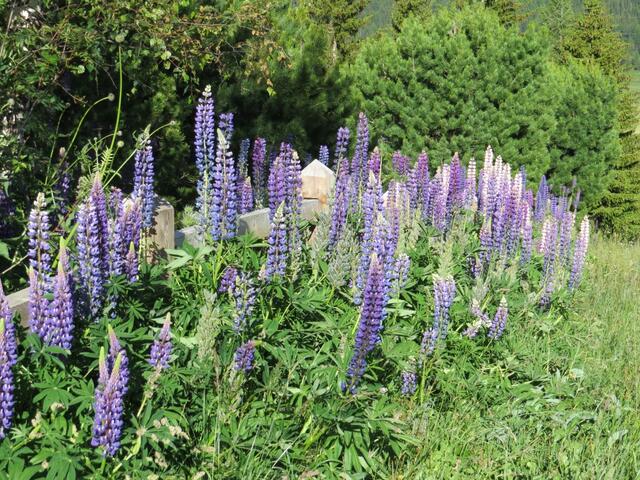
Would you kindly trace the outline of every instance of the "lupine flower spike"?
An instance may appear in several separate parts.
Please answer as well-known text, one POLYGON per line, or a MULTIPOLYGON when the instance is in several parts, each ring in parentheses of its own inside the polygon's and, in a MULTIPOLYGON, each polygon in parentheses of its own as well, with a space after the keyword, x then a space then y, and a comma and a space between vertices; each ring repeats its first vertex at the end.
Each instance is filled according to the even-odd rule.
POLYGON ((124 422, 123 423, 124 404, 123 400, 125 392, 120 381, 122 376, 121 372, 123 357, 122 353, 118 353, 110 370, 105 355, 104 348, 101 348, 99 359, 99 382, 95 391, 94 404, 94 419, 91 444, 94 447, 102 447, 104 456, 112 457, 116 454, 120 446, 120 439, 124 422))
POLYGON ((165 320, 161 329, 151 348, 149 362, 154 368, 165 369, 168 367, 169 359, 172 351, 171 332, 170 327, 171 321, 171 317, 170 313, 167 313, 165 320))
POLYGON ((11 310, 8 300, 5 295, 1 282, 0 285, 0 320, 4 320, 6 346, 9 359, 11 366, 15 365, 17 361, 17 342, 15 330, 15 326, 13 320, 13 313, 11 310))
POLYGON ((12 359, 12 339, 8 336, 5 322, 5 318, 0 318, 0 439, 4 439, 11 427, 14 410, 14 383, 12 367, 15 363, 12 359))

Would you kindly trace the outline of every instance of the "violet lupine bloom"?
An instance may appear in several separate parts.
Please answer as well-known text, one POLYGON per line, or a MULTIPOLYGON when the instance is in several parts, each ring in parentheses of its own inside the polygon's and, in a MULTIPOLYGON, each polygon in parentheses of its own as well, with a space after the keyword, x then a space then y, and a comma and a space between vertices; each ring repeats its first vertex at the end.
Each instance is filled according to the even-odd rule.
POLYGON ((449 311, 455 297, 456 291, 456 284, 452 277, 445 278, 436 276, 434 280, 434 320, 433 329, 436 333, 436 339, 445 340, 447 335, 449 319, 449 311))
POLYGON ((44 194, 38 193, 34 206, 30 213, 27 230, 29 239, 29 247, 28 256, 30 260, 29 279, 29 308, 30 312, 29 325, 32 332, 40 335, 48 312, 49 302, 46 297, 51 291, 51 261, 49 239, 49 233, 50 227, 44 194))
POLYGON ((521 254, 520 261, 521 267, 530 261, 533 241, 533 228, 531 216, 531 211, 529 205, 525 203, 523 207, 524 211, 524 220, 521 229, 521 254))
POLYGON ((421 342, 420 355, 420 364, 427 358, 425 357, 431 356, 435 350, 436 345, 438 336, 438 332, 433 327, 426 330, 423 334, 421 342))
POLYGON ((120 382, 123 356, 118 353, 110 369, 105 356, 104 348, 100 350, 99 365, 99 381, 94 396, 94 419, 91 444, 94 447, 103 447, 103 456, 113 457, 119 449, 123 425, 124 401, 123 401, 125 393, 120 382))
POLYGON ((410 257, 404 253, 401 253, 394 261, 392 273, 392 289, 390 295, 392 297, 397 296, 406 283, 411 263, 410 257))
POLYGON ((167 368, 172 350, 171 333, 170 324, 171 326, 171 318, 170 314, 167 314, 164 323, 151 347, 150 353, 149 364, 155 368, 162 370, 167 368))
POLYGON ((238 174, 239 178, 244 178, 249 176, 248 169, 248 159, 251 142, 249 138, 246 138, 241 141, 240 146, 238 157, 238 174))
POLYGON ((489 327, 487 337, 493 340, 497 340, 501 337, 506 325, 507 320, 508 316, 508 308, 506 299, 502 297, 500 304, 497 310, 494 318, 489 327))
POLYGON ((430 183, 430 196, 432 208, 432 225, 441 232, 445 231, 447 226, 448 218, 447 200, 448 194, 448 185, 443 180, 442 175, 437 174, 430 183))
POLYGON ((348 173, 348 163, 345 161, 340 164, 338 169, 331 214, 331 220, 328 237, 328 247, 330 251, 337 243, 345 226, 347 218, 349 203, 349 193, 350 177, 348 173))
POLYGON ((283 156, 279 155, 275 160, 271 168, 268 183, 268 191, 269 201, 270 217, 273 222, 277 209, 286 202, 287 194, 287 167, 283 156))
POLYGON ((578 236, 575 241, 574 245, 573 262, 570 274, 569 285, 569 290, 575 289, 580 282, 588 248, 590 227, 588 217, 585 215, 582 220, 578 236))
POLYGON ((253 364, 255 355, 255 342, 252 340, 250 340, 238 347, 235 353, 234 358, 234 367, 236 371, 242 372, 246 374, 250 372, 253 368, 253 364))
POLYGON ((549 198, 549 189, 546 180, 546 176, 543 175, 540 180, 535 200, 535 204, 534 219, 537 222, 541 222, 544 218, 549 198))
POLYGON ((378 222, 378 216, 383 209, 382 200, 382 189, 379 178, 375 176, 373 172, 370 172, 366 190, 363 196, 363 222, 364 226, 361 244, 360 261, 358 273, 356 280, 356 287, 357 291, 355 301, 358 305, 360 296, 366 280, 367 273, 370 268, 370 259, 375 247, 376 235, 376 222, 378 222))
POLYGON ((287 260, 288 256, 287 233, 287 224, 284 215, 284 201, 276 210, 271 223, 270 233, 268 239, 268 248, 265 275, 265 278, 268 280, 276 276, 281 278, 286 272, 287 260))
POLYGON ((7 353, 11 367, 17 363, 17 342, 15 330, 15 326, 13 320, 13 313, 10 308, 8 300, 4 293, 1 282, 0 283, 0 320, 4 321, 7 353))
POLYGON ((227 266, 224 271, 220 279, 220 283, 218 289, 218 293, 232 293, 232 291, 235 286, 238 275, 238 269, 234 266, 227 266))
POLYGON ((264 193, 266 186, 266 165, 265 161, 266 157, 266 140, 262 138, 257 138, 254 142, 252 154, 252 167, 251 171, 255 189, 255 198, 257 206, 261 207, 265 204, 264 193))
POLYGON ((409 163, 409 158, 405 156, 399 151, 395 151, 392 155, 392 164, 395 172, 402 176, 408 175, 410 166, 409 163))
MULTIPOLYGON (((301 167, 297 153, 291 149, 291 145, 287 144, 282 148, 287 150, 285 157, 287 161, 286 166, 286 209, 285 214, 291 230, 291 241, 295 240, 295 236, 299 233, 297 229, 302 210, 302 186, 301 167)), ((298 248, 298 245, 289 245, 293 249, 298 248)), ((282 154, 284 150, 281 150, 281 156, 282 154)))
POLYGON ((211 224, 211 228, 210 232, 213 240, 229 239, 235 237, 237 214, 237 178, 232 154, 228 140, 225 137, 221 130, 219 130, 216 154, 213 170, 212 181, 211 204, 210 214, 211 224))
POLYGON ((139 265, 138 256, 133 241, 130 244, 129 250, 126 256, 125 263, 125 270, 128 280, 132 283, 137 281, 139 273, 139 265))
POLYGON ((74 308, 72 284, 72 279, 70 273, 69 263, 65 246, 61 244, 60 249, 57 275, 53 281, 53 297, 49 305, 48 313, 40 334, 46 344, 52 346, 56 346, 70 351, 72 342, 72 336, 74 325, 74 308))
POLYGON ((211 228, 210 209, 210 205, 212 193, 214 162, 216 154, 215 139, 216 141, 214 100, 213 102, 210 85, 207 85, 202 95, 199 99, 196 109, 194 136, 194 147, 195 151, 196 165, 199 175, 197 186, 197 191, 196 210, 198 211, 200 219, 200 226, 204 232, 208 232, 211 228))
POLYGON ((325 145, 321 145, 319 149, 318 160, 325 165, 328 165, 329 159, 329 150, 327 146, 325 145))
POLYGON ((139 199, 141 206, 143 218, 143 228, 150 228, 153 226, 154 206, 155 202, 154 195, 154 161, 153 150, 149 141, 145 146, 136 152, 135 156, 134 183, 132 197, 139 199))
POLYGON ((352 194, 351 199, 352 203, 351 207, 359 210, 360 195, 363 188, 367 181, 366 175, 367 175, 365 167, 368 160, 369 142, 369 135, 368 120, 365 114, 361 112, 359 116, 356 139, 356 145, 350 168, 352 184, 352 194))
POLYGON ((464 191, 464 207, 473 211, 477 211, 478 203, 476 189, 476 164, 475 159, 471 159, 468 165, 466 176, 466 179, 464 191))
POLYGON ((372 152, 369 158, 367 166, 369 172, 373 172, 374 175, 379 178, 381 170, 381 156, 379 148, 375 147, 372 152))
POLYGON ((230 112, 228 113, 224 113, 220 114, 219 119, 219 128, 223 133, 226 141, 230 149, 230 144, 232 139, 234 128, 234 114, 230 112))
POLYGON ((237 275, 231 292, 233 295, 235 303, 235 308, 233 320, 233 330, 239 334, 246 329, 248 318, 251 316, 256 299, 256 289, 252 282, 249 279, 247 274, 237 275))
POLYGON ((109 275, 120 275, 124 272, 127 250, 124 234, 126 226, 123 222, 124 217, 123 196, 121 190, 113 188, 110 197, 110 201, 112 213, 109 223, 109 243, 110 247, 109 258, 109 275))
POLYGON ((243 182, 240 188, 240 209, 239 213, 242 214, 247 213, 253 210, 254 201, 253 190, 250 177, 246 177, 243 182))
POLYGON ((121 358, 119 371, 119 375, 117 380, 119 389, 123 396, 126 395, 128 388, 129 374, 128 363, 128 357, 125 350, 121 345, 112 327, 108 325, 109 350, 107 358, 107 365, 110 370, 113 369, 117 358, 121 358))
POLYGON ((558 258, 562 265, 567 265, 570 263, 571 255, 571 237, 575 221, 575 214, 567 209, 562 213, 560 221, 560 235, 558 245, 558 258))
POLYGON ((12 368, 15 363, 11 357, 11 340, 7 334, 7 330, 4 318, 0 318, 0 440, 6 437, 12 425, 12 420, 14 412, 14 381, 12 368))
POLYGON ((410 396, 414 394, 417 388, 417 376, 415 372, 411 371, 403 371, 401 377, 402 375, 402 381, 401 394, 404 396, 410 396))
MULTIPOLYGON (((337 173, 341 168, 342 160, 346 158, 350 137, 350 132, 348 128, 344 127, 340 127, 337 133, 337 138, 334 159, 335 157, 334 164, 337 173)), ((350 173, 348 167, 343 171, 346 173, 350 173)))
POLYGON ((429 164, 429 158, 426 152, 422 151, 419 155, 411 175, 415 179, 411 181, 415 184, 415 188, 416 204, 420 206, 423 218, 428 218, 430 199, 430 192, 429 185, 430 181, 429 164))
POLYGON ((363 296, 359 322, 354 344, 353 354, 347 370, 348 392, 355 393, 357 386, 365 371, 367 363, 366 357, 380 341, 380 335, 385 314, 386 294, 386 285, 384 265, 375 252, 371 257, 365 288, 363 290, 363 296))

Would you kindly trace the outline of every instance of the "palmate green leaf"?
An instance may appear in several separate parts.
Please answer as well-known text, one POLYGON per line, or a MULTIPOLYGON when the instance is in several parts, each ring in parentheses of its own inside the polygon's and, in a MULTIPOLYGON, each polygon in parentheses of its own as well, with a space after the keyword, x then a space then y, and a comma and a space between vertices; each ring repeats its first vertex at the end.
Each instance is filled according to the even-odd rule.
POLYGON ((17 456, 22 452, 20 451, 16 452, 16 456, 10 462, 7 469, 8 478, 12 480, 29 480, 37 475, 41 468, 37 466, 25 466, 25 461, 17 456))

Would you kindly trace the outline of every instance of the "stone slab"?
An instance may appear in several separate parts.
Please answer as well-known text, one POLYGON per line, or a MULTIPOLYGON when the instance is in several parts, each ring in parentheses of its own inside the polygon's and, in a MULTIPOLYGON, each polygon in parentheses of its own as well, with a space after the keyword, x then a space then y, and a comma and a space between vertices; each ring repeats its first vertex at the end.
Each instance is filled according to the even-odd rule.
POLYGON ((329 204, 330 196, 335 184, 336 177, 334 172, 318 160, 314 160, 301 171, 302 180, 302 190, 303 198, 308 199, 316 199, 320 201, 323 209, 329 209, 329 204))

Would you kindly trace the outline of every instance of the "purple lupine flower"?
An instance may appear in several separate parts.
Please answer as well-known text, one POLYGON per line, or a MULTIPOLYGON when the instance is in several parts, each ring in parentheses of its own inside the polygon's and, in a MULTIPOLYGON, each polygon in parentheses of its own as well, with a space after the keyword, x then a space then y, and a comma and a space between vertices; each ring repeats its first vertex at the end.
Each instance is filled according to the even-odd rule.
POLYGON ((558 257, 562 265, 566 265, 570 263, 571 247, 571 237, 575 221, 575 214, 567 209, 562 213, 560 221, 560 235, 558 245, 558 257))
POLYGON ((171 324, 171 318, 170 314, 167 314, 164 323, 151 347, 150 353, 149 364, 155 368, 160 369, 166 369, 168 366, 170 356, 172 351, 171 332, 170 326, 171 324))
POLYGON ((549 198, 549 190, 546 179, 546 176, 543 175, 540 180, 537 192, 535 201, 534 220, 537 222, 541 222, 544 218, 549 198))
MULTIPOLYGON (((430 196, 432 207, 432 225, 442 233, 446 229, 448 218, 447 202, 448 192, 448 184, 443 180, 442 175, 437 174, 430 183, 430 196)), ((443 174, 444 170, 439 173, 443 174)))
POLYGON ((111 371, 114 368, 117 357, 121 359, 120 364, 119 373, 117 381, 119 390, 124 398, 128 389, 129 374, 128 361, 128 357, 125 350, 121 345, 111 325, 108 326, 109 350, 107 360, 107 365, 111 371))
POLYGON ((1 282, 0 283, 0 320, 4 320, 4 329, 5 327, 4 336, 5 336, 7 352, 11 367, 17 363, 17 341, 14 322, 13 321, 13 313, 10 308, 8 300, 4 293, 1 282))
POLYGON ((381 170, 381 156, 379 148, 375 147, 372 152, 369 158, 367 166, 368 171, 373 172, 374 175, 379 178, 381 170))
POLYGON ((423 151, 418 157, 411 176, 415 178, 416 200, 417 205, 419 205, 422 211, 423 218, 428 218, 430 199, 430 192, 429 185, 430 181, 429 164, 429 158, 426 152, 423 151))
POLYGON ((281 277, 285 275, 288 255, 287 248, 287 224, 284 215, 284 201, 276 210, 271 223, 270 233, 268 239, 268 247, 265 277, 268 280, 276 276, 281 277))
POLYGON ((70 274, 69 262, 67 256, 66 248, 62 242, 59 253, 58 272, 53 282, 53 297, 50 303, 46 319, 40 334, 46 344, 70 350, 72 342, 72 336, 74 325, 74 308, 72 284, 72 278, 70 274))
POLYGON ((127 252, 127 246, 124 235, 126 227, 124 220, 123 193, 118 189, 112 189, 110 200, 112 215, 109 221, 109 243, 110 247, 109 258, 109 275, 121 275, 124 271, 127 252))
POLYGON ((14 412, 14 381, 12 367, 16 364, 12 360, 12 350, 11 339, 7 333, 5 318, 0 318, 0 440, 6 437, 12 425, 12 420, 14 412))
POLYGON ((364 226, 361 244, 360 259, 358 274, 356 278, 356 294, 355 303, 359 304, 360 295, 365 284, 367 275, 370 268, 370 260, 371 256, 374 251, 374 244, 376 236, 376 224, 378 217, 382 210, 382 189, 379 178, 375 176, 373 172, 370 171, 366 190, 363 196, 363 222, 364 226))
POLYGON ((256 289, 252 282, 248 278, 247 274, 236 275, 234 284, 231 291, 233 295, 235 303, 235 308, 233 318, 233 328, 236 333, 240 334, 246 328, 249 317, 251 316, 256 299, 256 289))
POLYGON ((402 176, 408 175, 410 166, 409 163, 409 158, 405 156, 399 151, 395 151, 392 155, 392 164, 395 172, 402 176))
POLYGON ((570 274, 569 285, 569 290, 575 289, 580 282, 588 248, 590 228, 588 217, 585 215, 582 220, 579 233, 574 243, 573 263, 570 274))
POLYGON ((29 240, 29 247, 28 256, 30 260, 29 277, 29 327, 32 332, 41 335, 41 331, 46 319, 49 306, 49 301, 47 297, 51 292, 51 261, 49 239, 49 232, 50 228, 48 214, 45 209, 46 205, 44 194, 39 193, 30 214, 27 228, 29 240))
POLYGON ((230 149, 229 141, 225 137, 225 133, 221 130, 219 130, 216 154, 213 170, 212 182, 211 206, 210 210, 211 228, 210 232, 214 241, 232 238, 235 236, 237 215, 238 208, 237 201, 237 178, 232 153, 230 149))
POLYGON ((265 161, 266 157, 266 141, 262 138, 257 138, 254 143, 252 154, 252 167, 251 171, 254 181, 256 205, 259 207, 265 206, 265 201, 264 194, 266 186, 266 165, 265 161))
POLYGON ((251 142, 249 138, 246 138, 241 141, 240 146, 238 157, 238 174, 239 178, 244 178, 249 176, 248 167, 248 159, 251 142))
POLYGON ((411 263, 410 257, 404 253, 402 253, 395 259, 394 263, 392 273, 393 282, 392 287, 390 294, 391 297, 397 296, 406 283, 411 263))
POLYGON ((117 355, 110 369, 105 357, 104 347, 100 350, 99 365, 99 382, 94 395, 94 419, 91 444, 94 447, 103 447, 103 456, 113 457, 119 449, 123 425, 124 402, 123 400, 125 393, 120 382, 123 357, 121 353, 117 355))
POLYGON ((287 191, 287 182, 286 178, 287 174, 287 170, 284 156, 277 156, 272 166, 270 172, 268 183, 268 191, 269 201, 270 217, 273 222, 277 209, 286 201, 287 191))
POLYGON ((233 134, 234 128, 234 114, 230 112, 226 113, 221 113, 219 116, 219 128, 222 132, 228 145, 229 150, 233 134))
POLYGON ((327 146, 325 145, 321 145, 319 149, 318 160, 325 165, 328 165, 329 159, 329 150, 327 146))
POLYGON ((413 371, 403 371, 401 375, 402 377, 402 381, 401 394, 404 396, 410 396, 414 394, 417 388, 417 374, 413 371))
POLYGON ((368 120, 365 114, 361 112, 359 115, 356 138, 356 144, 353 158, 352 159, 350 169, 352 185, 351 207, 359 211, 360 199, 360 195, 367 180, 365 167, 368 159, 369 143, 369 135, 368 120))
POLYGON ((142 227, 142 216, 140 202, 135 199, 131 202, 127 202, 124 207, 121 221, 124 225, 123 232, 123 239, 122 243, 125 247, 132 243, 137 252, 138 248, 139 250, 142 227))
POLYGON ((438 331, 433 327, 426 330, 423 334, 421 342, 420 357, 420 363, 426 359, 426 357, 431 356, 435 350, 437 342, 438 336, 438 331))
POLYGON ((100 261, 102 265, 108 265, 109 257, 108 211, 107 206, 107 200, 100 176, 96 175, 89 195, 90 205, 94 210, 96 226, 95 233, 99 243, 100 261))
MULTIPOLYGON (((337 133, 337 138, 334 159, 335 157, 334 163, 336 172, 340 171, 341 169, 342 160, 346 158, 350 137, 350 132, 348 128, 344 127, 340 127, 337 133)), ((344 170, 345 173, 350 173, 348 165, 344 170)))
POLYGON ((220 283, 218 289, 218 293, 230 293, 234 287, 238 276, 238 269, 234 266, 227 266, 223 272, 220 279, 220 283))
POLYGON ((134 180, 134 185, 132 195, 133 198, 138 198, 140 202, 143 218, 143 228, 150 228, 153 226, 154 216, 154 206, 155 202, 154 193, 154 161, 153 150, 149 141, 144 147, 136 151, 135 157, 134 180))
POLYGON ((194 136, 194 147, 195 151, 196 165, 199 175, 197 186, 197 193, 196 208, 200 218, 199 222, 203 232, 207 232, 211 229, 210 218, 210 205, 212 193, 214 162, 216 154, 215 139, 216 141, 214 101, 211 94, 211 86, 207 85, 202 95, 199 99, 196 109, 194 136))
POLYGON ((476 186, 476 164, 475 159, 471 159, 468 165, 466 176, 466 180, 464 190, 464 207, 473 211, 477 210, 478 204, 476 186))
POLYGON ((288 224, 289 238, 289 247, 292 252, 298 252, 301 248, 299 226, 302 210, 302 186, 301 167, 297 153, 291 149, 291 145, 285 144, 280 151, 283 156, 283 152, 286 160, 286 191, 285 216, 288 224))
POLYGON ((364 290, 359 322, 354 344, 353 354, 347 369, 348 389, 351 393, 355 393, 357 386, 365 371, 367 363, 366 357, 374 348, 378 344, 385 314, 386 293, 384 265, 375 252, 371 257, 366 283, 364 290))
POLYGON ((448 169, 449 174, 448 183, 447 206, 448 216, 454 207, 458 207, 462 205, 461 198, 461 180, 464 187, 464 179, 462 173, 462 167, 460 162, 458 153, 455 152, 448 169))
POLYGON ((508 316, 508 308, 506 298, 502 297, 500 304, 497 310, 494 318, 490 325, 487 335, 490 339, 494 340, 498 340, 502 335, 505 328, 508 316))
POLYGON ((438 276, 434 276, 434 318, 433 329, 436 334, 436 339, 445 340, 447 335, 449 319, 449 311, 455 297, 456 291, 456 284, 452 277, 445 278, 438 276))
POLYGON ((521 251, 520 266, 524 265, 528 263, 531 257, 532 246, 533 242, 533 227, 532 223, 530 206, 526 203, 523 206, 524 214, 524 218, 521 229, 521 251))
POLYGON ((338 168, 331 213, 331 220, 328 237, 328 248, 331 250, 337 243, 341 235, 343 229, 346 223, 349 204, 349 193, 350 177, 348 173, 348 162, 345 161, 340 164, 338 168))
POLYGON ((252 211, 254 202, 253 190, 250 177, 246 177, 243 182, 241 186, 240 193, 240 209, 239 213, 242 214, 252 211))
POLYGON ((556 219, 549 215, 545 220, 542 227, 541 240, 539 247, 539 251, 543 254, 543 280, 544 284, 543 291, 540 301, 540 305, 544 307, 548 306, 552 294, 555 289, 555 269, 557 254, 557 244, 558 224, 556 219))
POLYGON ((138 280, 139 270, 139 265, 138 256, 133 242, 131 242, 129 248, 125 261, 125 271, 128 279, 132 284, 138 280))
POLYGON ((234 367, 236 371, 242 372, 246 374, 250 372, 253 368, 253 364, 255 355, 255 342, 252 340, 250 340, 238 347, 235 353, 234 358, 234 367))

